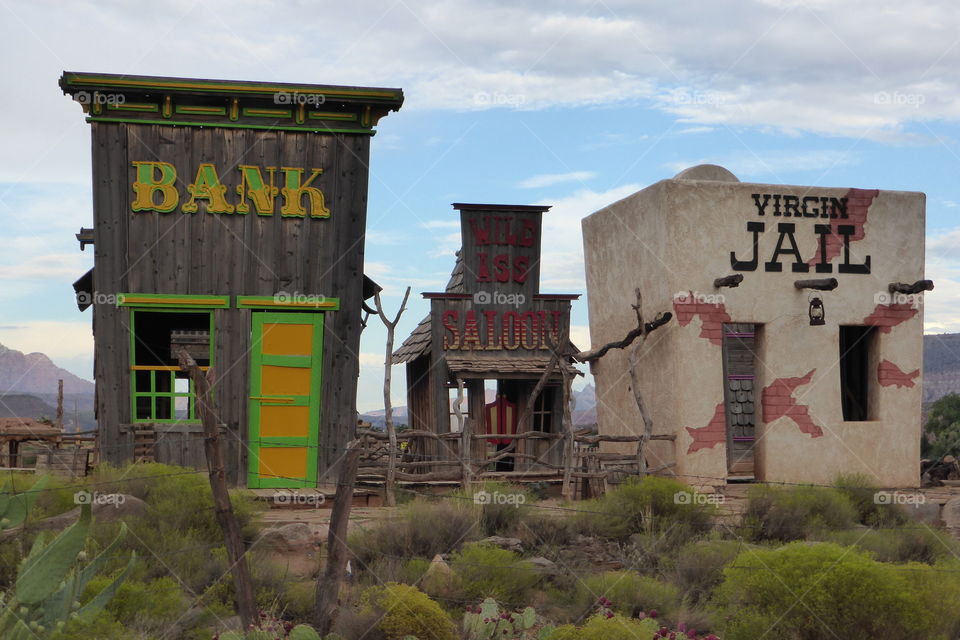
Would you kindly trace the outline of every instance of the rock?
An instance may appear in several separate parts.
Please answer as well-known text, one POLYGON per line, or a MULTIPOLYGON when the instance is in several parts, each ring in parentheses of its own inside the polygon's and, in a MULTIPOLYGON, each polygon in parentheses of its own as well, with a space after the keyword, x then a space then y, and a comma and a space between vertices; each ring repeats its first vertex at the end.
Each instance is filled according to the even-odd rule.
POLYGON ((480 543, 489 544, 505 549, 518 553, 523 553, 522 543, 520 539, 495 536, 491 536, 480 541, 480 543))
POLYGON ((937 502, 928 501, 921 503, 899 505, 900 511, 909 518, 915 521, 934 526, 939 526, 941 523, 940 511, 940 506, 937 502))
POLYGON ((300 522, 264 529, 251 549, 264 552, 264 559, 287 573, 296 580, 310 579, 318 570, 318 549, 317 540, 309 525, 300 522))
POLYGON ((535 569, 542 573, 552 575, 558 573, 556 564, 552 561, 543 557, 537 557, 530 560, 529 561, 535 569))
POLYGON ((942 512, 942 518, 947 528, 955 538, 960 539, 960 496, 952 498, 944 504, 942 512))
POLYGON ((314 552, 317 542, 308 524, 300 522, 288 524, 278 527, 264 529, 253 546, 265 550, 282 553, 299 552, 314 552))
POLYGON ((430 565, 425 573, 425 578, 438 577, 444 577, 442 578, 452 577, 454 574, 452 570, 440 554, 436 554, 432 560, 430 565))

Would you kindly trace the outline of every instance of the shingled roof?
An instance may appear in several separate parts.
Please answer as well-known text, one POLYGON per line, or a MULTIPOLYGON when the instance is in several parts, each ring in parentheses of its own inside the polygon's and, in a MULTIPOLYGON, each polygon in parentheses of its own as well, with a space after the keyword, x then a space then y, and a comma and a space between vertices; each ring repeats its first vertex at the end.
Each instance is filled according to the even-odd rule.
MULTIPOLYGON (((430 315, 428 314, 394 353, 392 359, 393 364, 399 364, 413 360, 429 352, 431 344, 431 330, 430 315)), ((461 294, 465 293, 463 281, 463 262, 461 258, 461 253, 458 249, 456 253, 456 262, 445 290, 448 293, 456 293, 461 294)))

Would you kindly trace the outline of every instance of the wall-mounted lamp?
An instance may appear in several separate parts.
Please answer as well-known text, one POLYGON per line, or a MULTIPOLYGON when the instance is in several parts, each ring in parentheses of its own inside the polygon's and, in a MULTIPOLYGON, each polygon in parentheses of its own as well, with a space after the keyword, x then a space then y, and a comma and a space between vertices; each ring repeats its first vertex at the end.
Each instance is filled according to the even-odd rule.
POLYGON ((825 312, 822 300, 819 296, 812 296, 810 299, 808 313, 811 326, 821 326, 825 325, 825 312))

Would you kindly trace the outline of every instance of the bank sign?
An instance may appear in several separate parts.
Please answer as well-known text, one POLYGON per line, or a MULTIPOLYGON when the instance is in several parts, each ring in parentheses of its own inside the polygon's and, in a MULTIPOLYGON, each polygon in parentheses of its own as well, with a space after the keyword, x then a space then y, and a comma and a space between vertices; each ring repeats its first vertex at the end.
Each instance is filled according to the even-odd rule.
POLYGON ((134 213, 171 213, 178 209, 185 214, 198 213, 201 201, 209 214, 247 214, 252 212, 259 216, 274 216, 279 210, 279 216, 287 218, 328 218, 330 214, 323 193, 315 183, 325 170, 318 168, 237 165, 227 169, 218 169, 214 163, 201 163, 184 177, 172 163, 157 161, 132 161, 134 179, 131 185, 134 196, 130 207, 134 213), (183 185, 186 178, 192 181, 185 185, 188 197, 184 197, 177 185, 183 185))

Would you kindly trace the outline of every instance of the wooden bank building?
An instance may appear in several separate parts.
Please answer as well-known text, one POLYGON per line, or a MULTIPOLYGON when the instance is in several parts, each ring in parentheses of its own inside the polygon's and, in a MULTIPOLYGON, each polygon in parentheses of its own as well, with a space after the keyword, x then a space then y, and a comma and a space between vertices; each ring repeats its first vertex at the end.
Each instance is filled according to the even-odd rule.
POLYGON ((96 402, 101 460, 119 464, 146 455, 158 462, 203 467, 203 436, 191 381, 178 368, 176 350, 184 346, 203 369, 213 368, 214 401, 221 424, 230 480, 253 487, 306 487, 329 481, 356 426, 356 393, 362 303, 376 287, 363 273, 370 143, 379 119, 402 106, 400 89, 185 79, 65 72, 59 81, 63 91, 81 105, 92 132, 93 228, 80 230, 80 245, 93 244, 94 268, 75 283, 81 309, 91 307, 95 345, 96 402))

